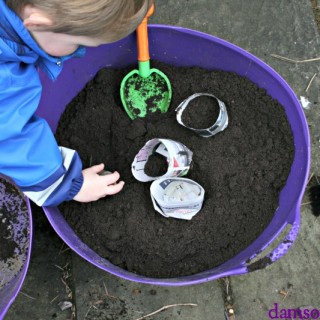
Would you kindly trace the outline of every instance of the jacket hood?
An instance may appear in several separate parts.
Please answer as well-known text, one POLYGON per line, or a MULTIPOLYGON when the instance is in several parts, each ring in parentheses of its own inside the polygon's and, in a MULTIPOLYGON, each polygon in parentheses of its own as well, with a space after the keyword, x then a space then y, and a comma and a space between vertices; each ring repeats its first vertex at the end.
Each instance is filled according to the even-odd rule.
POLYGON ((29 64, 34 64, 44 71, 51 79, 55 80, 62 70, 63 62, 72 57, 82 57, 85 53, 85 47, 79 47, 75 52, 70 55, 59 57, 54 57, 49 55, 39 47, 39 46, 25 27, 20 17, 7 6, 4 0, 0 0, 0 63, 13 62, 19 62, 29 64))

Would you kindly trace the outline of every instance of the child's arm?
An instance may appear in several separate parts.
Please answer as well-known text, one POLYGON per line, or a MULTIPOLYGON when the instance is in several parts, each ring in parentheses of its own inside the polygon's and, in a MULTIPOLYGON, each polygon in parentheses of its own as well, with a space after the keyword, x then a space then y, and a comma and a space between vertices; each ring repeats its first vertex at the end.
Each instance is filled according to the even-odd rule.
POLYGON ((85 186, 91 185, 91 195, 86 198, 88 202, 101 197, 100 184, 106 177, 93 178, 84 172, 85 180, 84 189, 83 184, 82 163, 76 151, 64 147, 59 148, 53 134, 46 121, 40 118, 34 114, 39 104, 41 93, 41 85, 38 73, 33 65, 6 62, 8 63, 0 63, 0 173, 12 178, 24 193, 34 202, 40 206, 55 206, 64 201, 71 200, 75 197, 82 202, 85 186))

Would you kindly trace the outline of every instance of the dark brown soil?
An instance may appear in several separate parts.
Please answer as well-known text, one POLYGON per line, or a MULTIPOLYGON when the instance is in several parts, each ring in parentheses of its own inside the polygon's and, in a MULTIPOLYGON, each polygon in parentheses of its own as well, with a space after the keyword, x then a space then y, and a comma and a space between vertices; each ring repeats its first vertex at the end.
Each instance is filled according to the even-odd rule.
POLYGON ((156 154, 152 154, 154 155, 149 156, 148 160, 145 166, 145 172, 148 176, 153 177, 158 177, 163 175, 167 172, 168 168, 168 164, 166 159, 164 156, 156 154))
POLYGON ((164 72, 170 79, 173 91, 171 107, 167 113, 148 114, 147 118, 131 121, 120 104, 119 89, 121 80, 134 66, 120 70, 103 69, 70 104, 62 116, 57 133, 59 144, 78 150, 85 167, 103 162, 109 170, 118 170, 126 183, 124 190, 118 194, 93 203, 81 204, 73 201, 60 206, 61 211, 80 238, 94 250, 117 266, 138 274, 157 278, 176 277, 193 274, 210 269, 228 260, 251 244, 268 226, 278 206, 278 196, 286 181, 293 161, 294 149, 292 133, 282 106, 249 80, 232 73, 220 71, 209 71, 198 68, 181 68, 153 61, 153 66, 164 72), (190 221, 163 217, 154 210, 150 196, 150 183, 137 182, 131 172, 131 164, 135 156, 148 140, 153 138, 170 138, 181 142, 193 151, 193 166, 186 177, 194 180, 204 187, 206 193, 203 209, 190 221), (186 98, 195 92, 208 92, 225 102, 229 116, 229 126, 222 132, 210 138, 204 138, 178 124, 176 120, 175 108, 186 98))
POLYGON ((28 209, 24 197, 15 186, 0 176, 0 288, 6 285, 21 269, 25 261, 28 249, 29 226, 28 219, 28 209))
MULTIPOLYGON (((27 209, 23 202, 23 197, 16 187, 1 177, 0 178, 0 237, 1 241, 0 250, 0 261, 6 262, 8 259, 13 257, 17 253, 22 254, 21 249, 15 240, 14 235, 13 226, 18 224, 18 214, 23 212, 19 211, 20 205, 24 205, 26 211, 27 209)), ((21 230, 21 234, 25 236, 27 233, 27 229, 23 229, 25 230, 21 230)))
POLYGON ((220 108, 217 100, 211 97, 205 96, 199 96, 189 102, 188 106, 187 106, 182 115, 182 121, 187 127, 197 129, 205 129, 209 128, 214 125, 218 118, 220 112, 220 108))
POLYGON ((13 239, 11 235, 11 230, 9 229, 10 225, 9 219, 7 214, 2 214, 1 216, 0 231, 1 238, 0 255, 0 260, 7 262, 8 259, 14 256, 14 253, 17 246, 13 239))

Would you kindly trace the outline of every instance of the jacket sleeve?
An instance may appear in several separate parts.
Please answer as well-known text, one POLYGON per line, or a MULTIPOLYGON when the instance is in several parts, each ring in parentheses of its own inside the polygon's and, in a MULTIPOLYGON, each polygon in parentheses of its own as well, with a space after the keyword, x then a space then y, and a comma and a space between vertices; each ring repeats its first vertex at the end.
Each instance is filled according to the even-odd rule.
POLYGON ((71 199, 78 193, 83 183, 82 164, 76 151, 61 147, 59 148, 52 132, 46 121, 34 114, 39 104, 42 88, 38 73, 33 65, 14 62, 0 63, 0 173, 12 178, 24 193, 39 206, 54 206, 71 199))

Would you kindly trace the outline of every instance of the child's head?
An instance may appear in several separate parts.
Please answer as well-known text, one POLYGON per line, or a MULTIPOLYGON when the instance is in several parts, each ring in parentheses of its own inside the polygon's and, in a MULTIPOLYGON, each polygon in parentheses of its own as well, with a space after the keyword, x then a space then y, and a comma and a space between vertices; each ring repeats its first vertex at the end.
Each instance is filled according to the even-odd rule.
POLYGON ((7 5, 23 19, 27 28, 33 32, 44 31, 70 35, 98 38, 107 43, 116 41, 126 36, 135 30, 145 16, 148 9, 153 1, 151 0, 67 0, 63 1, 59 0, 6 0, 7 5))

